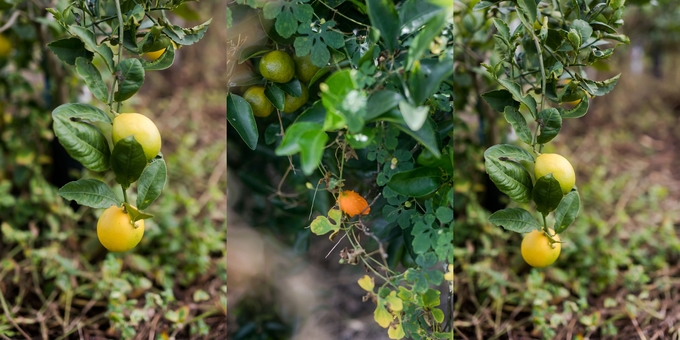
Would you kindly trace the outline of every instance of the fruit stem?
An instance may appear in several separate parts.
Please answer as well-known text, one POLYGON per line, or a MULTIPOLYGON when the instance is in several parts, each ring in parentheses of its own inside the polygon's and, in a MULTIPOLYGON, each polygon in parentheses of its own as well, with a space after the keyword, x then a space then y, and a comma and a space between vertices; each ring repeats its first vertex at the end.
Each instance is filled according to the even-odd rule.
POLYGON ((124 203, 128 203, 127 198, 126 190, 121 184, 121 188, 123 193, 124 203))

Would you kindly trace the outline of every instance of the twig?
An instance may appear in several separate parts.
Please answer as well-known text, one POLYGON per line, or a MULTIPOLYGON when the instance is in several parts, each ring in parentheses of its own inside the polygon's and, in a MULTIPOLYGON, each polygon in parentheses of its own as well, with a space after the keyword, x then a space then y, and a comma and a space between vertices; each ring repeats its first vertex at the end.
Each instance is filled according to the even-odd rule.
POLYGON ((4 296, 4 294, 0 289, 0 302, 2 305, 3 310, 6 317, 9 321, 26 339, 31 340, 30 336, 21 328, 11 316, 8 309, 4 296))
POLYGON ((347 233, 345 233, 338 241, 335 245, 328 253, 325 257, 325 258, 329 258, 328 257, 339 244, 347 235, 347 233))
POLYGON ((1 27, 0 28, 0 33, 3 32, 13 25, 16 20, 21 13, 21 11, 17 11, 15 10, 14 12, 5 24, 1 27))

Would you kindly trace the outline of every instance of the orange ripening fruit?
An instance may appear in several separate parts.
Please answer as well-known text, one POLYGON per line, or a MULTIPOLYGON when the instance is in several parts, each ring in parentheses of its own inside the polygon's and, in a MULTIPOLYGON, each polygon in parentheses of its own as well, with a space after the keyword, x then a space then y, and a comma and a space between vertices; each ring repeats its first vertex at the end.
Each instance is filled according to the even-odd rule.
POLYGON ((350 190, 348 190, 340 193, 337 201, 342 211, 351 217, 361 213, 362 215, 366 215, 370 213, 370 209, 366 200, 361 196, 355 192, 350 190))

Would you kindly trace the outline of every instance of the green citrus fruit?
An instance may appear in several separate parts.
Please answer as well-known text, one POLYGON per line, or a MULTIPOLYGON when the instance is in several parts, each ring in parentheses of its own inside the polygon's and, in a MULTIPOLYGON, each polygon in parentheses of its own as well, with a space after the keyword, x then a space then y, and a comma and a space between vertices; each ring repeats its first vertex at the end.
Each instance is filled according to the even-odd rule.
POLYGON ((302 82, 308 83, 313 77, 320 68, 314 65, 311 61, 311 54, 301 57, 294 55, 293 57, 295 64, 295 74, 296 78, 302 82))
MULTIPOLYGON (((561 249, 561 244, 559 243, 550 244, 550 241, 543 231, 534 230, 524 236, 524 237, 521 243, 521 253, 524 260, 533 267, 540 268, 548 266, 555 262, 559 256, 561 249)), ((556 241, 560 241, 559 234, 552 237, 556 241)), ((551 234, 554 232, 551 228, 550 230, 551 234)))
POLYGON ((259 65, 259 71, 264 78, 277 83, 285 83, 289 81, 293 78, 295 71, 295 65, 292 58, 286 53, 282 51, 277 50, 265 54, 261 59, 259 65))
POLYGON ((535 177, 538 179, 544 176, 552 173, 553 177, 560 183, 560 186, 564 194, 568 193, 575 185, 575 172, 572 166, 568 160, 559 154, 544 153, 536 158, 535 167, 535 177))
POLYGON ((243 97, 251 106, 254 116, 261 117, 267 117, 273 112, 274 108, 270 101, 264 94, 265 88, 262 86, 252 86, 245 91, 243 97))
POLYGON ((301 83, 302 93, 300 97, 294 97, 286 93, 285 96, 283 112, 286 113, 291 113, 295 111, 304 105, 308 100, 309 93, 307 87, 304 83, 301 83))
POLYGON ((158 129, 151 119, 139 113, 122 113, 114 118, 112 130, 112 138, 114 145, 120 140, 132 135, 135 139, 143 148, 147 160, 150 160, 157 156, 161 148, 161 136, 158 129))
POLYGON ((115 206, 111 206, 103 212, 97 223, 97 236, 103 246, 110 251, 115 252, 125 252, 135 247, 142 239, 144 232, 144 221, 140 220, 132 223, 129 214, 121 207, 115 206))

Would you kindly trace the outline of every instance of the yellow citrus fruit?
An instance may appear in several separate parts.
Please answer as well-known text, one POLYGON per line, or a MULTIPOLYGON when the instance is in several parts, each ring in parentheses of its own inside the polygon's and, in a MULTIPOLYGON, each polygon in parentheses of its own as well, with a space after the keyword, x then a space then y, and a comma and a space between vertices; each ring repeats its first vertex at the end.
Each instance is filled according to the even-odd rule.
POLYGON ((264 78, 277 83, 285 83, 291 80, 295 73, 295 65, 293 59, 286 53, 279 50, 275 50, 264 55, 261 59, 259 65, 259 71, 264 78))
POLYGON ((148 161, 156 157, 160 151, 162 142, 160 133, 158 129, 151 119, 139 113, 122 113, 114 118, 112 130, 112 138, 114 145, 120 140, 132 135, 142 147, 148 161))
POLYGON ((295 64, 295 74, 296 78, 302 82, 308 83, 313 77, 320 68, 314 65, 311 61, 311 54, 301 57, 294 55, 293 57, 295 64))
MULTIPOLYGON (((521 253, 524 260, 533 267, 540 268, 548 266, 555 262, 561 251, 561 243, 555 243, 550 246, 550 241, 543 231, 534 230, 525 235, 521 243, 521 253)), ((560 241, 559 234, 552 237, 556 241, 560 241)), ((550 234, 555 232, 550 228, 550 234)))
POLYGON ((144 232, 144 220, 137 221, 133 224, 129 215, 122 207, 115 206, 111 206, 103 212, 97 223, 97 236, 103 246, 110 251, 115 252, 125 252, 135 247, 142 239, 144 232))
POLYGON ((544 153, 537 157, 535 164, 535 176, 537 180, 542 177, 552 173, 553 177, 558 181, 564 194, 568 193, 575 185, 575 173, 574 169, 568 160, 559 154, 544 153))
POLYGON ((8 38, 3 35, 0 34, 0 57, 6 57, 10 54, 12 47, 11 42, 8 38))
POLYGON ((291 113, 295 111, 304 105, 308 101, 308 97, 309 93, 307 87, 304 83, 301 83, 302 93, 300 97, 295 97, 290 95, 286 93, 285 95, 283 113, 291 113))
POLYGON ((358 214, 367 215, 370 213, 370 208, 366 200, 356 192, 349 190, 341 192, 337 200, 338 205, 343 212, 352 217, 358 214))
POLYGON ((163 49, 155 51, 144 53, 142 56, 149 61, 154 61, 156 60, 165 52, 166 48, 163 48, 163 49))
POLYGON ((273 111, 274 107, 264 93, 265 89, 263 86, 252 86, 245 91, 243 97, 251 106, 254 116, 261 117, 266 117, 270 115, 273 111))

